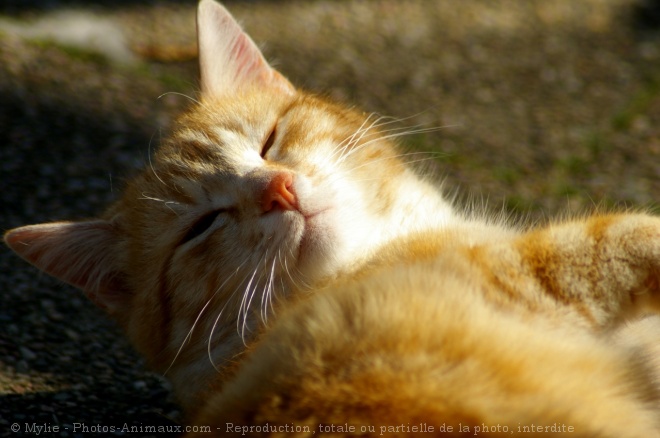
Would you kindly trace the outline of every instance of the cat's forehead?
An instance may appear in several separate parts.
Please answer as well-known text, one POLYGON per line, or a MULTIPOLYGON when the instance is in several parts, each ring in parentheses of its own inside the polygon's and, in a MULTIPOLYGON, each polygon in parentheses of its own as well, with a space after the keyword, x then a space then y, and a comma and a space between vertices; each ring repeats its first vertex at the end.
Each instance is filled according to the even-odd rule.
POLYGON ((328 159, 339 144, 354 135, 364 121, 363 115, 316 96, 300 93, 293 96, 282 96, 265 93, 246 93, 232 98, 204 101, 179 119, 178 126, 171 138, 161 146, 144 172, 140 184, 145 185, 160 198, 174 199, 183 205, 221 202, 223 196, 229 198, 239 192, 245 183, 244 176, 253 174, 260 169, 282 166, 295 172, 314 173, 321 167, 328 165, 328 159), (271 134, 275 136, 274 145, 270 150, 268 158, 263 156, 264 146, 271 134))
POLYGON ((205 172, 211 165, 215 171, 237 173, 261 163, 261 151, 264 143, 272 132, 276 131, 277 142, 283 151, 293 149, 308 153, 322 141, 340 141, 358 128, 363 120, 361 116, 324 99, 300 93, 294 97, 274 95, 266 93, 253 93, 203 103, 179 120, 179 127, 170 142, 160 150, 157 160, 171 164, 189 166, 205 172))

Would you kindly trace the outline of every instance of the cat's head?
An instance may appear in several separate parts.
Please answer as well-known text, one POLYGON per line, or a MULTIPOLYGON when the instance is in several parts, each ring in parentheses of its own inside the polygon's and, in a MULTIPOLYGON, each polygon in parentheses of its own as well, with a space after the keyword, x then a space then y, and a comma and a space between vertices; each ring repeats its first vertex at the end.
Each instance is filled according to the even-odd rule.
POLYGON ((416 185, 417 177, 406 167, 386 135, 378 132, 379 120, 299 90, 266 62, 259 50, 223 7, 211 0, 202 0, 197 14, 202 92, 200 102, 178 120, 173 135, 163 143, 144 171, 128 183, 121 198, 99 219, 33 225, 10 230, 5 236, 6 243, 24 258, 49 274, 78 287, 122 324, 134 342, 155 368, 163 370, 177 357, 180 364, 193 361, 208 348, 215 360, 232 353, 259 321, 267 320, 279 299, 355 268, 383 243, 402 232, 426 202, 434 212, 441 201, 431 189, 426 193, 416 185))

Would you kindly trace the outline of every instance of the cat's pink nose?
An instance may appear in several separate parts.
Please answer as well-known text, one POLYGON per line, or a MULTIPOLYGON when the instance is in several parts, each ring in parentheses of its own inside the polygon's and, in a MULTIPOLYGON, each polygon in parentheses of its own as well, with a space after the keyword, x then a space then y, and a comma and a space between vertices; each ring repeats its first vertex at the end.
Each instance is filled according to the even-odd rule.
POLYGON ((262 204, 262 209, 264 213, 277 209, 286 210, 293 210, 297 209, 297 199, 292 189, 293 181, 293 175, 287 172, 277 172, 272 178, 267 185, 263 193, 261 202, 262 204))

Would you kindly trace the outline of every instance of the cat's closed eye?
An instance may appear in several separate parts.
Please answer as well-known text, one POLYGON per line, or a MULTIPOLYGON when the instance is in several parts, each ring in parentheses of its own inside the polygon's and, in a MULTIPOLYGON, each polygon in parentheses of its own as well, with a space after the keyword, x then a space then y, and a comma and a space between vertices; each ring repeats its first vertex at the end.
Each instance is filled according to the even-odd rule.
POLYGON ((276 127, 274 126, 271 131, 269 135, 264 143, 261 153, 261 157, 264 158, 274 143, 276 134, 276 127))
POLYGON ((181 240, 180 245, 184 244, 205 233, 211 226, 219 215, 227 211, 226 209, 218 209, 207 213, 203 215, 194 222, 190 227, 187 232, 181 240))

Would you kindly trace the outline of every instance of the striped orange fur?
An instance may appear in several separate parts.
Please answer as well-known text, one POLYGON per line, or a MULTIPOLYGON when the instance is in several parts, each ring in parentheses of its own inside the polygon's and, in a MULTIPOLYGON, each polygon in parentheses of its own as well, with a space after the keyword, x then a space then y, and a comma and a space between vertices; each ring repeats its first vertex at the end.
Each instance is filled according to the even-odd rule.
POLYGON ((100 219, 24 226, 8 232, 4 241, 22 257, 47 272, 79 288, 118 321, 151 367, 169 377, 191 424, 212 427, 204 436, 413 436, 457 436, 565 433, 582 437, 660 437, 660 325, 655 316, 627 325, 660 308, 660 218, 642 214, 601 214, 527 230, 463 214, 446 201, 437 185, 416 173, 390 139, 401 134, 384 118, 366 114, 297 89, 268 65, 255 45, 223 7, 211 0, 200 1, 198 23, 202 94, 200 102, 179 118, 174 134, 160 146, 148 167, 126 186, 122 196, 100 219))

